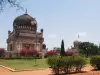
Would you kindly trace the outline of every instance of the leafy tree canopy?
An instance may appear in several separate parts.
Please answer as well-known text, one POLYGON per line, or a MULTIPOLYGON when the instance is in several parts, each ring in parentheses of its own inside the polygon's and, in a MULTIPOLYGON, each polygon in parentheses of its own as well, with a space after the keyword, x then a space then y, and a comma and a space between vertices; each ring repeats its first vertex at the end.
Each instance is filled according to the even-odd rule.
POLYGON ((87 58, 89 55, 98 55, 100 51, 99 52, 100 48, 98 45, 97 45, 93 43, 89 42, 83 42, 81 43, 80 43, 78 52, 81 54, 86 54, 87 58))

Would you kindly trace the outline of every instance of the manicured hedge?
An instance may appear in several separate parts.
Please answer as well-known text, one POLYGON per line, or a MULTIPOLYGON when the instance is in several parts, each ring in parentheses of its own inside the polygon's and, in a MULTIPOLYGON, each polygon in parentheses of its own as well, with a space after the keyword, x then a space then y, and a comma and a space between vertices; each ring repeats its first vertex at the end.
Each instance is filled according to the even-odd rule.
POLYGON ((100 70, 100 56, 93 56, 92 58, 91 56, 90 63, 95 69, 100 70))
POLYGON ((41 57, 0 57, 0 59, 9 60, 11 60, 22 59, 30 60, 35 59, 41 59, 41 57))
POLYGON ((65 57, 60 57, 62 58, 58 57, 49 57, 47 63, 48 61, 48 63, 52 69, 54 73, 58 75, 64 73, 78 72, 80 72, 83 67, 87 64, 87 62, 85 58, 80 56, 67 56, 65 57))

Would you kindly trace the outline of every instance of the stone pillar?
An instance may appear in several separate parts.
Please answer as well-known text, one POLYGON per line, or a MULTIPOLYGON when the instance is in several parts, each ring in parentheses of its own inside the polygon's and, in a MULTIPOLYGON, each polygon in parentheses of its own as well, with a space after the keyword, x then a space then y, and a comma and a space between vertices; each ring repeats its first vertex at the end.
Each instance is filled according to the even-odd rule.
POLYGON ((42 60, 44 58, 45 54, 45 49, 42 49, 42 60))
POLYGON ((16 42, 14 40, 13 45, 13 51, 17 51, 16 46, 16 42))
POLYGON ((43 59, 45 55, 46 45, 44 44, 42 44, 42 59, 43 59))
POLYGON ((40 43, 40 52, 42 52, 42 45, 44 44, 40 43))
POLYGON ((7 49, 9 52, 9 43, 7 43, 7 49))

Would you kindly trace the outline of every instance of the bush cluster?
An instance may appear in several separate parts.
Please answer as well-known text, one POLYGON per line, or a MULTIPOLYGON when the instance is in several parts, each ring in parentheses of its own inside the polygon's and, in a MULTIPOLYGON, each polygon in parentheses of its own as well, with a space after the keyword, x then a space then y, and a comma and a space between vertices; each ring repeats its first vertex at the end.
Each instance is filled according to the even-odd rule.
POLYGON ((76 55, 76 51, 74 50, 69 50, 65 52, 65 56, 71 56, 76 55))
POLYGON ((87 62, 85 58, 80 56, 67 56, 65 57, 60 57, 62 58, 58 57, 49 57, 47 63, 48 61, 48 63, 52 69, 54 73, 58 75, 61 74, 75 72, 80 72, 82 68, 86 65, 87 62))
POLYGON ((45 57, 57 56, 58 56, 58 55, 57 51, 53 50, 50 50, 46 52, 45 57))
POLYGON ((39 56, 39 52, 36 50, 26 50, 22 49, 20 52, 20 56, 39 56))
POLYGON ((4 57, 5 53, 5 49, 4 48, 0 48, 0 57, 4 57))
POLYGON ((90 63, 94 68, 95 69, 100 70, 100 56, 93 56, 92 58, 91 56, 90 63))

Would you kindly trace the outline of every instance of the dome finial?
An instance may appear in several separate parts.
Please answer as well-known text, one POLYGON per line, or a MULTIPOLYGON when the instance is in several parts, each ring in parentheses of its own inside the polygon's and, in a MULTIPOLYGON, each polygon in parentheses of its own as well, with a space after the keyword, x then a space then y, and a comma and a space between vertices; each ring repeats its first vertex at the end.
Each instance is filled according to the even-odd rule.
POLYGON ((26 15, 27 13, 27 8, 25 13, 26 15))
POLYGON ((78 33, 78 35, 78 40, 80 37, 78 33))

